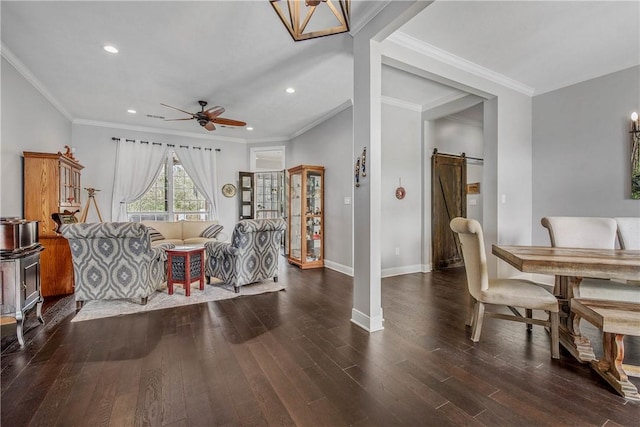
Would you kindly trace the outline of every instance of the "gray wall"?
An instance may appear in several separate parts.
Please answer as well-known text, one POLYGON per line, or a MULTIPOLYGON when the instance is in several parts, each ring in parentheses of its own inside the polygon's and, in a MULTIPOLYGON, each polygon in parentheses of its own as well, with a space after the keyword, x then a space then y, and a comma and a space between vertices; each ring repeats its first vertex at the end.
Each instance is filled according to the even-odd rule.
POLYGON ((422 271, 422 207, 423 194, 422 175, 421 112, 382 103, 382 186, 381 203, 382 207, 381 218, 381 265, 383 277, 422 271), (406 191, 405 199, 400 200, 395 197, 395 190, 400 184, 400 179, 406 191))
POLYGON ((540 219, 545 216, 640 216, 640 200, 630 200, 630 156, 631 140, 629 132, 631 111, 640 111, 640 66, 632 68, 533 97, 533 244, 549 245, 548 233, 540 224, 540 219))
POLYGON ((325 263, 331 267, 352 275, 352 235, 353 225, 352 204, 344 204, 344 198, 349 197, 352 201, 353 193, 352 157, 353 124, 353 108, 348 108, 326 121, 293 139, 287 150, 287 169, 301 164, 325 166, 325 172, 325 263))
POLYGON ((72 145, 72 129, 71 122, 62 114, 38 91, 3 57, 1 63, 1 85, 2 89, 1 106, 1 113, 0 156, 1 160, 0 181, 0 217, 23 217, 23 179, 22 156, 23 151, 49 152, 65 152, 64 145, 72 145))

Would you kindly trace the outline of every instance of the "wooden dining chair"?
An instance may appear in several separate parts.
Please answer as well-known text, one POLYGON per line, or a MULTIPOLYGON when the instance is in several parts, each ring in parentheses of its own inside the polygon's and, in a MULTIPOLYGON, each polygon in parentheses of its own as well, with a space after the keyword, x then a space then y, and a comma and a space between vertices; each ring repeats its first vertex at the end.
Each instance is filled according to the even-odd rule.
POLYGON ((478 342, 480 338, 484 316, 548 327, 551 332, 551 356, 555 359, 559 359, 559 307, 557 299, 543 288, 528 280, 512 278, 489 279, 488 275, 486 255, 481 225, 475 220, 458 217, 450 221, 450 228, 458 235, 462 250, 467 278, 468 290, 474 301, 474 307, 473 316, 468 317, 467 325, 472 324, 471 341, 478 342), (484 312, 487 304, 501 306, 523 308, 527 310, 542 310, 548 313, 548 320, 491 312, 484 312))
MULTIPOLYGON (((615 249, 619 226, 615 218, 595 217, 543 217, 540 223, 548 230, 552 247, 603 249, 615 249)), ((572 297, 593 299, 634 302, 640 303, 640 287, 635 283, 630 283, 613 280, 596 278, 582 278, 581 282, 571 289, 572 297)))

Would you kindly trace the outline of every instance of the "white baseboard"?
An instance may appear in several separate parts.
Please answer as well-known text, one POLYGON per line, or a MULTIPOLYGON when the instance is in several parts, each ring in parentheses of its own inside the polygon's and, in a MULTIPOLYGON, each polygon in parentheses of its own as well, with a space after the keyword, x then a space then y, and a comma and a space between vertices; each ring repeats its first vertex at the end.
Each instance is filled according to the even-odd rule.
POLYGON ((380 308, 380 317, 372 318, 356 309, 352 307, 352 315, 351 322, 370 333, 384 329, 384 325, 383 327, 384 320, 382 312, 382 308, 380 308))
POLYGON ((353 277, 353 268, 331 261, 327 260, 325 260, 324 264, 326 268, 333 269, 331 270, 337 271, 346 275, 353 277))
POLYGON ((415 273, 421 272, 420 273, 424 272, 424 267, 421 263, 416 265, 412 265, 382 269, 381 274, 382 278, 415 273))

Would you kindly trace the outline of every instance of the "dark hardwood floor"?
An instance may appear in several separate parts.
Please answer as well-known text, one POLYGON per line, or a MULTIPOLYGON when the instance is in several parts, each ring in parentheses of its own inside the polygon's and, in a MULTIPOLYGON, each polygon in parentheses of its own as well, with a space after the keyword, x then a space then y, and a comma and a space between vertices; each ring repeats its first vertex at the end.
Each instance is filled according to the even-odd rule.
MULTIPOLYGON (((548 334, 538 326, 529 334, 522 323, 486 319, 480 343, 473 345, 464 324, 464 269, 427 274, 413 274, 383 279, 384 330, 370 334, 351 324, 352 278, 327 269, 303 271, 282 262, 280 281, 287 286, 286 291, 107 319, 73 323, 74 303, 72 297, 47 302, 46 325, 31 329, 27 334, 25 348, 3 339, 1 382, 1 426, 134 426, 295 425, 302 426, 481 425, 494 426, 565 425, 588 426, 639 426, 640 404, 620 398, 586 365, 582 365, 561 349, 561 360, 550 359, 548 334)), ((640 356, 638 340, 629 340, 626 350, 629 358, 640 356)))

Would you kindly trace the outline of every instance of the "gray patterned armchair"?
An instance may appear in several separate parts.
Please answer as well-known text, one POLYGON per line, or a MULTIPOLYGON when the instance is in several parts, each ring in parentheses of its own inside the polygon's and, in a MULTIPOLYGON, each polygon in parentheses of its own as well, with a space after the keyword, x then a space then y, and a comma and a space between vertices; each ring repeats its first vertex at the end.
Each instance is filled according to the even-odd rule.
POLYGON ((165 280, 166 274, 165 262, 168 257, 162 247, 151 247, 147 227, 139 223, 121 223, 110 222, 106 223, 85 223, 61 225, 58 231, 69 241, 73 261, 75 285, 75 296, 77 308, 81 308, 84 301, 92 300, 140 298, 142 304, 146 304, 148 296, 154 293, 165 280))
POLYGON ((242 220, 237 223, 231 237, 231 243, 212 241, 205 243, 206 255, 205 275, 209 284, 210 277, 215 277, 221 280, 226 284, 234 286, 235 293, 239 292, 239 287, 265 279, 272 278, 277 282, 278 278, 278 266, 279 250, 281 243, 282 234, 286 229, 286 222, 281 219, 260 219, 258 220, 242 220))

